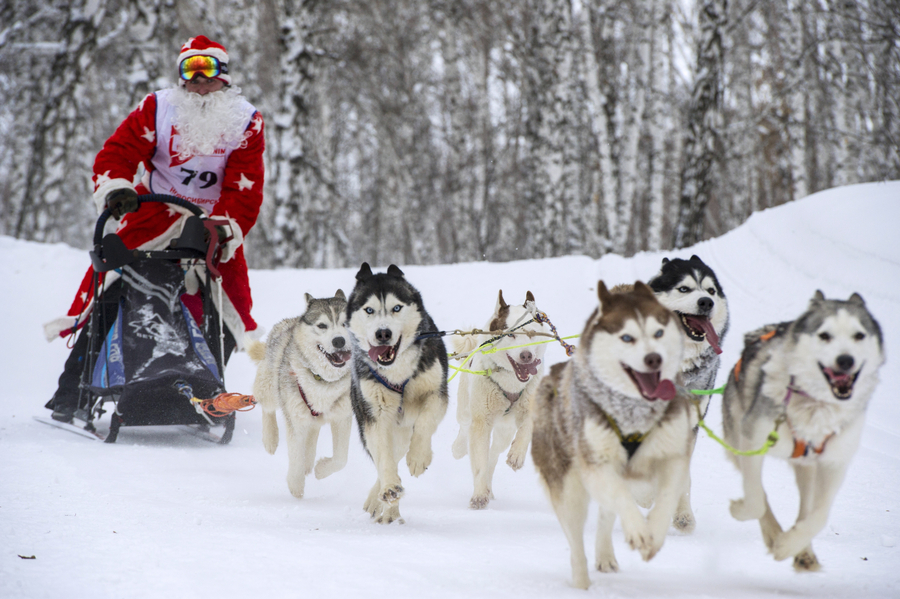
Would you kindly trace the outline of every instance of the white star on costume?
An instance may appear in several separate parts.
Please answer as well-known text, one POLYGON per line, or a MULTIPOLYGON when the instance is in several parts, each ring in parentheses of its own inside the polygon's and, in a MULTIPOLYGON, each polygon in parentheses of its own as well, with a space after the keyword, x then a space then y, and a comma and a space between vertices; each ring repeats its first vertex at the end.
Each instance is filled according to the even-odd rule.
POLYGON ((95 191, 104 184, 111 180, 109 176, 111 170, 107 170, 105 173, 96 175, 95 178, 95 191))
POLYGON ((145 139, 150 143, 155 143, 155 132, 150 130, 146 125, 144 128, 144 134, 140 136, 145 139))
POLYGON ((244 173, 241 173, 241 177, 237 184, 240 190, 243 191, 247 189, 252 189, 255 182, 248 179, 244 173))
POLYGON ((257 134, 261 131, 263 124, 263 120, 261 116, 257 113, 253 120, 253 124, 252 127, 257 134))
POLYGON ((150 96, 151 95, 146 95, 141 101, 138 105, 136 110, 141 112, 146 101, 150 96))

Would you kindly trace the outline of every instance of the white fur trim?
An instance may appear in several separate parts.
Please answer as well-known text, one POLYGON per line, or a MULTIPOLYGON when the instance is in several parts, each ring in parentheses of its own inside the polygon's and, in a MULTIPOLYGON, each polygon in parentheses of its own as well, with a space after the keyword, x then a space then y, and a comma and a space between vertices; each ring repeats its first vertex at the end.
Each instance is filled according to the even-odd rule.
POLYGON ((60 337, 61 332, 68 329, 76 325, 76 320, 74 317, 66 316, 65 317, 61 317, 46 323, 43 326, 45 336, 47 341, 51 342, 60 337))
POLYGON ((232 232, 233 239, 226 243, 222 253, 221 262, 226 262, 232 259, 237 250, 243 244, 243 234, 241 229, 236 220, 230 217, 226 213, 225 217, 228 221, 232 232))
POLYGON ((99 216, 106 208, 106 196, 113 191, 120 189, 135 189, 132 181, 126 179, 118 178, 116 179, 109 179, 98 186, 93 195, 93 199, 99 216))

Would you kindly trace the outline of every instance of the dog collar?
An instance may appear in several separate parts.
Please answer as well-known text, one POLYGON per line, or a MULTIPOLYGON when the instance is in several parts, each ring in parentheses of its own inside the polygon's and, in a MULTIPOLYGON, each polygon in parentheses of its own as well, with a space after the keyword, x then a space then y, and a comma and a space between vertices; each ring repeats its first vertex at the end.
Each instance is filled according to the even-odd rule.
POLYGON ((506 391, 492 376, 487 377, 493 382, 504 395, 506 397, 510 404, 504 413, 504 414, 508 414, 516 402, 520 399, 522 394, 524 393, 524 389, 516 393, 506 391))
MULTIPOLYGON (((294 376, 297 381, 297 386, 301 397, 313 416, 317 417, 322 414, 313 409, 306 396, 299 382, 299 380, 294 372, 290 372, 291 375, 294 376)), ((313 374, 317 381, 322 381, 321 377, 320 377, 314 373, 313 374)))
POLYGON ((378 374, 378 372, 369 365, 369 370, 375 379, 384 386, 390 390, 396 392, 402 396, 406 385, 409 381, 409 378, 401 384, 395 384, 388 381, 378 374))
POLYGON ((812 397, 800 388, 794 385, 795 377, 792 376, 787 387, 787 392, 784 400, 785 412, 784 419, 790 428, 794 444, 793 450, 791 458, 807 457, 812 450, 816 455, 822 454, 828 441, 837 433, 833 432, 826 436, 822 442, 818 447, 807 441, 796 437, 794 430, 787 415, 787 406, 794 393, 807 398, 812 397))
POLYGON ((642 442, 644 441, 649 433, 633 433, 627 436, 624 436, 614 418, 601 409, 608 422, 613 429, 619 439, 620 443, 628 454, 629 461, 637 450, 642 442))

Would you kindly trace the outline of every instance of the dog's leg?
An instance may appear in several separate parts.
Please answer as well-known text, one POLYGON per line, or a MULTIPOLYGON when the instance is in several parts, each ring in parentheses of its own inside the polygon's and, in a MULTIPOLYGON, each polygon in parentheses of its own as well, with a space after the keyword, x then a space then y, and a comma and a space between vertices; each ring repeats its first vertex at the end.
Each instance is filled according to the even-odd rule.
POLYGON ((782 560, 794 556, 795 568, 802 570, 817 570, 819 565, 811 546, 811 539, 824 528, 834 499, 846 473, 846 463, 834 462, 829 463, 820 461, 816 465, 795 467, 801 498, 801 502, 799 518, 792 528, 779 537, 773 545, 772 552, 776 560, 782 560))
POLYGON ((323 457, 315 464, 315 475, 317 479, 322 479, 344 468, 348 459, 349 444, 351 429, 351 416, 330 422, 332 438, 332 457, 323 457))
POLYGON ((635 502, 628 486, 614 466, 610 464, 603 464, 593 468, 584 474, 586 485, 591 497, 598 501, 605 508, 611 510, 617 514, 621 522, 626 541, 631 548, 639 551, 646 562, 652 555, 654 545, 652 532, 646 520, 635 502))
MULTIPOLYGON (((452 454, 455 459, 461 459, 468 451, 468 443, 467 432, 471 424, 471 417, 468 393, 468 386, 470 382, 467 378, 462 378, 459 385, 457 396, 457 421, 459 424, 459 432, 452 446, 452 454)), ((474 376, 470 375, 462 374, 461 377, 474 376)))
POLYGON ((533 431, 533 421, 527 410, 521 422, 517 422, 518 427, 507 457, 507 464, 515 471, 519 470, 524 464, 527 453, 528 447, 531 442, 533 431))
POLYGON ((563 479, 562 487, 555 492, 551 491, 550 496, 553 507, 570 547, 570 556, 572 572, 572 583, 574 587, 586 590, 590 585, 584 546, 584 527, 586 520, 589 501, 589 496, 581 482, 573 472, 563 479))
POLYGON ((662 469, 659 475, 659 484, 653 507, 649 513, 647 519, 653 539, 652 551, 646 559, 652 558, 661 548, 664 543, 669 524, 672 520, 679 502, 685 493, 685 489, 689 482, 689 457, 671 459, 662 469))
POLYGON ((755 455, 751 456, 737 456, 737 463, 742 476, 744 495, 743 499, 732 500, 730 504, 730 514, 739 521, 758 520, 765 514, 767 502, 766 495, 762 483, 762 474, 763 456, 755 455))
POLYGON ((421 400, 422 409, 416 418, 407 455, 407 464, 411 475, 418 477, 430 466, 433 456, 431 440, 447 410, 447 402, 445 397, 441 397, 437 391, 425 397, 421 400))
POLYGON ((279 433, 276 415, 276 411, 272 410, 268 410, 264 407, 262 413, 262 439, 265 450, 270 454, 274 454, 277 448, 279 440, 279 433))
POLYGON ((286 414, 288 455, 289 465, 287 476, 287 484, 292 495, 298 498, 303 498, 305 485, 305 477, 307 473, 307 431, 305 426, 295 424, 286 414))
MULTIPOLYGON (((693 532, 695 528, 695 517, 692 510, 690 494, 691 492, 691 479, 690 468, 688 468, 687 475, 687 490, 679 499, 678 505, 675 512, 672 523, 675 528, 682 533, 689 534, 693 532)), ((692 455, 696 447, 697 435, 697 431, 695 428, 692 432, 693 440, 691 444, 690 454, 692 455)))
POLYGON ((376 479, 376 482, 370 491, 364 504, 363 509, 373 518, 379 517, 383 509, 383 505, 379 498, 381 487, 381 483, 380 479, 376 479))
POLYGON ((304 423, 303 430, 303 436, 305 441, 303 466, 304 476, 308 476, 312 472, 314 467, 317 448, 317 443, 322 424, 315 420, 314 422, 304 423))
POLYGON ((491 498, 490 477, 492 469, 489 467, 492 424, 480 416, 472 420, 469 433, 469 450, 470 460, 474 481, 474 492, 470 502, 470 509, 484 509, 488 504, 491 498))
POLYGON ((618 572, 618 564, 615 557, 612 539, 612 531, 616 516, 614 512, 605 509, 601 506, 599 510, 596 544, 596 550, 595 565, 597 570, 605 573, 618 572))
POLYGON ((404 492, 398 472, 395 446, 397 437, 400 433, 398 425, 390 418, 384 416, 367 426, 366 436, 367 445, 376 467, 381 487, 378 492, 378 499, 385 504, 391 504, 399 500, 404 492))

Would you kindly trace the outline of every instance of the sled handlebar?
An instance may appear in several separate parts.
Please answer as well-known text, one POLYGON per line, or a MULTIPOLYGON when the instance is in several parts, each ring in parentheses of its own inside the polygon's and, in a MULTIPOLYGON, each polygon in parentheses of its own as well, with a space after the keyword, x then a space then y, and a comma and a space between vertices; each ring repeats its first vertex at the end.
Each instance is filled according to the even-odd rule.
MULTIPOLYGON (((202 209, 188 201, 175 196, 163 194, 149 194, 138 196, 138 209, 142 203, 164 203, 176 205, 186 209, 196 216, 201 217, 205 215, 202 209)), ((98 246, 101 243, 105 226, 111 214, 107 207, 100 215, 95 227, 93 242, 94 246, 98 246)))

